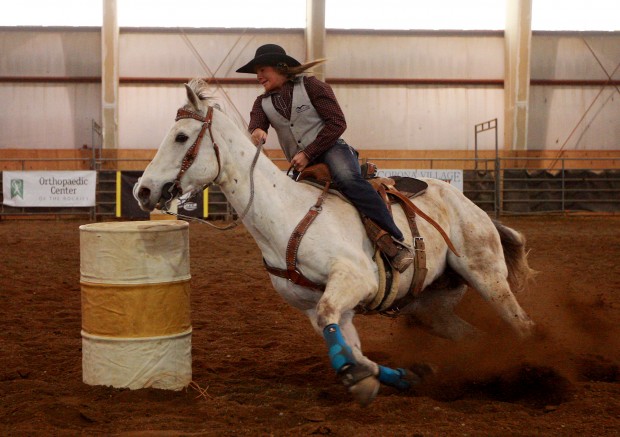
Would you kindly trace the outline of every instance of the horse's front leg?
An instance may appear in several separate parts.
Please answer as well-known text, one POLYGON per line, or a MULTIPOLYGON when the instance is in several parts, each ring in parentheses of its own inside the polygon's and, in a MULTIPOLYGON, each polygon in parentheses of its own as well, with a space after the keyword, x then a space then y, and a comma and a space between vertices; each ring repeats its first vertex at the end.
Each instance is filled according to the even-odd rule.
POLYGON ((360 339, 352 320, 355 313, 354 309, 362 302, 368 301, 376 292, 376 279, 348 262, 341 261, 334 265, 329 277, 326 289, 315 308, 306 312, 317 332, 323 336, 326 342, 331 365, 344 384, 354 396, 357 401, 363 405, 368 405, 377 395, 380 383, 402 390, 407 390, 421 382, 428 369, 421 367, 415 371, 399 368, 395 369, 377 364, 366 357, 362 352, 360 339))
POLYGON ((316 328, 323 336, 326 342, 331 365, 341 380, 361 405, 367 405, 375 398, 380 384, 378 379, 379 367, 362 354, 358 335, 352 324, 353 311, 356 306, 372 297, 376 287, 374 278, 368 273, 363 272, 349 261, 336 261, 333 266, 329 276, 325 291, 316 307, 312 318, 316 328))
MULTIPOLYGON (((373 362, 363 354, 358 333, 353 323, 354 312, 350 311, 342 315, 340 327, 345 341, 351 347, 354 358, 359 367, 365 369, 372 369, 372 374, 378 379, 380 383, 390 386, 402 391, 409 390, 412 386, 420 383, 423 376, 422 372, 415 373, 410 370, 402 368, 395 369, 373 362)), ((423 371, 423 365, 419 365, 417 370, 423 371)))

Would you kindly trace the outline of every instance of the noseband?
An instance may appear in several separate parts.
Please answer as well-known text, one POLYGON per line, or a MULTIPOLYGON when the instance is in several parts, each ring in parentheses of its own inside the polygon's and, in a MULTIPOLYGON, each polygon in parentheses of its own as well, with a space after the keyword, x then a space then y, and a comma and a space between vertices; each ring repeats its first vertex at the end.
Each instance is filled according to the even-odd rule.
POLYGON ((180 181, 182 177, 189 168, 194 162, 199 152, 200 146, 205 133, 208 130, 214 149, 218 166, 218 171, 216 176, 213 180, 215 183, 220 175, 221 169, 220 155, 219 148, 214 139, 212 129, 213 107, 209 106, 205 118, 198 113, 181 108, 177 112, 175 121, 182 119, 192 118, 203 123, 200 131, 194 143, 187 151, 183 158, 180 169, 173 183, 172 189, 177 191, 182 194, 181 184, 180 181))

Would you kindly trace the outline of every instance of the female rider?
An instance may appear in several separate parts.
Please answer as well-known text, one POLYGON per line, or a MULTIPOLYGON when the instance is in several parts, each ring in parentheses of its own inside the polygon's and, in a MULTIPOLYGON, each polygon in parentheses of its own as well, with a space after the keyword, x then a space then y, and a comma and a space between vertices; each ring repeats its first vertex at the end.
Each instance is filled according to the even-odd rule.
POLYGON ((383 251, 391 255, 392 266, 402 272, 412 263, 413 257, 410 248, 403 243, 404 237, 395 224, 391 215, 383 200, 367 180, 362 177, 357 152, 340 137, 346 129, 345 117, 330 86, 312 76, 301 75, 304 71, 324 61, 320 60, 302 64, 287 54, 283 48, 275 44, 265 44, 258 48, 253 59, 236 71, 242 73, 256 74, 259 82, 266 92, 258 96, 251 110, 249 128, 252 140, 256 146, 266 140, 269 126, 274 126, 280 145, 287 159, 298 173, 310 164, 324 163, 328 166, 335 186, 346 196, 362 215, 370 219, 381 228, 390 234, 395 245, 390 240, 391 250, 383 251))

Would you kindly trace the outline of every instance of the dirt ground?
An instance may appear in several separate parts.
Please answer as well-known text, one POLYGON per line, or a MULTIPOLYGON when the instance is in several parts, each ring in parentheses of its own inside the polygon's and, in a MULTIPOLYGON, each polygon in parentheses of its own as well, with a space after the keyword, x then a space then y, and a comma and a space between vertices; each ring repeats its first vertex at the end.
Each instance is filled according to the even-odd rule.
POLYGON ((197 435, 218 436, 247 435, 418 436, 441 435, 500 436, 523 435, 620 436, 620 216, 503 218, 503 222, 525 233, 528 239, 530 265, 539 272, 535 283, 517 298, 539 327, 534 339, 518 342, 485 302, 470 290, 457 310, 465 319, 488 332, 480 339, 459 344, 433 337, 401 320, 369 315, 356 320, 368 356, 396 368, 430 361, 439 372, 411 393, 400 393, 384 386, 373 404, 365 409, 355 404, 331 370, 323 339, 313 332, 306 318, 283 302, 272 289, 254 241, 242 227, 224 233, 201 224, 190 225, 193 380, 196 386, 177 392, 152 389, 130 390, 86 385, 82 382, 79 264, 79 221, 1 220, 2 261, 0 267, 0 435, 197 435))

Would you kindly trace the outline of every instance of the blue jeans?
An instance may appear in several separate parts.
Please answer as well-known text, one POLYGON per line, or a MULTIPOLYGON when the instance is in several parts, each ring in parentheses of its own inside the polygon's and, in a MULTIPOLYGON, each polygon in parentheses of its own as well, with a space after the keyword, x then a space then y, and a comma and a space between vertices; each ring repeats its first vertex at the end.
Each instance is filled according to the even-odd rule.
POLYGON ((403 234, 397 227, 384 201, 367 180, 362 177, 358 157, 358 153, 343 140, 339 139, 332 147, 314 160, 311 164, 324 163, 328 166, 335 186, 358 210, 361 214, 369 218, 399 241, 403 240, 403 234))

